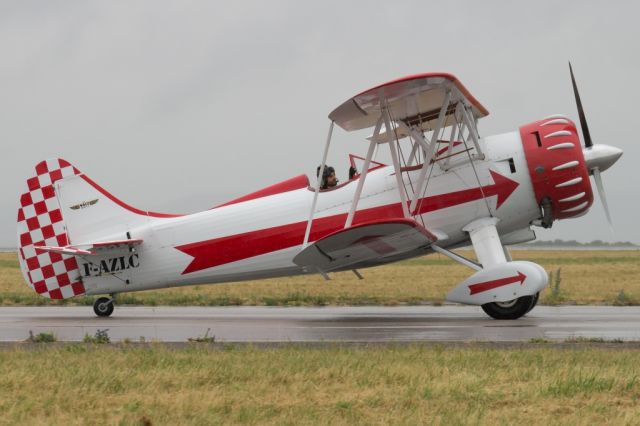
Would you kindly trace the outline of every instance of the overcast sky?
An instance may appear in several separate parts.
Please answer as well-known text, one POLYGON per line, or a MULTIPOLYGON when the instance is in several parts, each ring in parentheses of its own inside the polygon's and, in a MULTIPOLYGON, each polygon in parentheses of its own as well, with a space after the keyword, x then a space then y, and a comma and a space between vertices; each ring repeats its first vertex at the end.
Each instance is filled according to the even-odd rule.
MULTIPOLYGON (((197 211, 301 173, 312 174, 320 161, 331 110, 357 92, 397 77, 420 72, 441 71, 454 73, 491 114, 479 122, 481 136, 516 130, 521 125, 558 112, 578 120, 566 61, 572 60, 593 140, 622 148, 626 153, 615 166, 602 174, 615 226, 612 238, 598 199, 586 217, 554 223, 553 230, 536 232, 541 239, 620 240, 640 243, 640 229, 637 218, 640 205, 638 119, 640 60, 639 7, 633 2, 548 1, 521 2, 467 1, 410 2, 334 1, 205 2, 175 1, 101 2, 81 1, 51 2, 5 1, 0 4, 0 133, 2 140, 0 206, 0 247, 14 247, 18 199, 37 161, 51 157, 65 158, 119 198, 141 209, 181 213, 197 211)), ((337 130, 329 163, 337 167, 340 179, 346 176, 347 152, 366 153, 366 145, 361 139, 337 130)))

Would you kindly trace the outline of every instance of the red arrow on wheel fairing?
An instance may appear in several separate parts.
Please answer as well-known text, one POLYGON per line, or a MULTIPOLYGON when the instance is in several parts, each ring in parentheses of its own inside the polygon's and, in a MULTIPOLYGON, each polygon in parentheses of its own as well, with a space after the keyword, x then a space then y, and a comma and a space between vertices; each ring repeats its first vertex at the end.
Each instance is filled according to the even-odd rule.
POLYGON ((472 295, 493 289, 517 282, 519 282, 522 286, 527 276, 520 272, 518 272, 518 275, 513 276, 485 282, 469 285, 470 295, 472 295))

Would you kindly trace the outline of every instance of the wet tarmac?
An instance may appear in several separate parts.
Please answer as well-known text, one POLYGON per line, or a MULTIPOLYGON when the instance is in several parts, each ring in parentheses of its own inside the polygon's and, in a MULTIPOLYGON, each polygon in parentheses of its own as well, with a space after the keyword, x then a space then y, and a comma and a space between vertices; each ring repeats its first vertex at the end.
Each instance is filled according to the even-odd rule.
POLYGON ((0 307, 0 342, 24 341, 31 333, 53 332, 59 341, 81 341, 86 334, 93 335, 99 330, 107 329, 112 342, 126 339, 141 341, 183 342, 207 334, 220 342, 417 342, 421 341, 466 342, 486 341, 499 342, 528 342, 534 339, 562 341, 578 338, 635 341, 640 340, 640 307, 606 307, 582 306, 558 307, 538 306, 525 317, 514 321, 499 321, 488 318, 480 307, 454 306, 282 308, 278 307, 130 307, 118 306, 111 318, 95 318, 91 307, 0 307))

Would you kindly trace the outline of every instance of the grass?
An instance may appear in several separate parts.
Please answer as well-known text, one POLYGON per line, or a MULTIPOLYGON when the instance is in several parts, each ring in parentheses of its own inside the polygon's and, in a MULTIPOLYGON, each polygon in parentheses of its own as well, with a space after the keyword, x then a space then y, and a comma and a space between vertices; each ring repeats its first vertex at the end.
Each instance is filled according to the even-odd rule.
POLYGON ((549 272, 549 283, 547 295, 546 302, 552 305, 559 305, 563 303, 566 299, 562 289, 561 288, 561 284, 562 280, 561 273, 562 268, 558 268, 557 270, 549 272))
POLYGON ((607 339, 599 337, 591 337, 578 336, 565 339, 565 343, 616 343, 621 344, 625 342, 621 339, 617 338, 611 339, 607 339))
POLYGON ((227 347, 222 350, 195 344, 181 350, 154 345, 150 347, 77 345, 59 347, 41 346, 0 351, 0 424, 352 424, 604 424, 640 424, 640 351, 628 349, 588 348, 555 349, 542 346, 531 349, 490 349, 474 346, 459 348, 414 345, 410 346, 337 347, 315 348, 290 346, 282 348, 227 347))
POLYGON ((204 335, 205 336, 200 336, 196 337, 188 338, 188 341, 194 343, 192 342, 199 343, 215 343, 215 335, 209 336, 209 334, 211 330, 209 327, 204 335))
POLYGON ((57 339, 54 333, 50 332, 43 332, 39 333, 35 336, 31 330, 29 332, 29 336, 27 340, 28 342, 37 343, 52 343, 57 341, 57 339))
POLYGON ((84 343, 97 344, 105 344, 110 343, 110 338, 108 334, 108 329, 98 329, 93 337, 86 333, 83 340, 84 343))
MULTIPOLYGON (((366 279, 360 280, 351 272, 331 273, 332 280, 328 282, 318 275, 281 278, 240 283, 190 287, 121 294, 117 302, 121 304, 221 306, 240 305, 293 306, 353 305, 392 305, 401 304, 442 303, 447 292, 471 274, 471 270, 438 254, 427 256, 393 264, 360 271, 366 279)), ((512 251, 515 260, 530 260, 540 264, 555 275, 549 286, 541 296, 541 304, 585 304, 636 305, 640 303, 640 251, 512 251)), ((39 296, 29 289, 24 282, 15 253, 0 253, 0 305, 93 304, 94 297, 80 297, 61 302, 53 302, 39 296)), ((463 256, 473 257, 472 251, 462 251, 463 256)))

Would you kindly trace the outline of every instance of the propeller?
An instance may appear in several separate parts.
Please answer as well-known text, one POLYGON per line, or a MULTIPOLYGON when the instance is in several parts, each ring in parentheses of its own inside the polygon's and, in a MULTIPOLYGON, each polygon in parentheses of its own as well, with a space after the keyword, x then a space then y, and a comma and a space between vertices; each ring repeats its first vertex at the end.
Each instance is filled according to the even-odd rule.
POLYGON ((601 177, 600 170, 597 168, 593 169, 593 174, 594 178, 603 207, 612 233, 613 233, 613 228, 612 221, 604 189, 601 177))
POLYGON ((601 176, 601 172, 612 166, 620 157, 624 153, 621 149, 611 146, 603 144, 594 145, 591 138, 582 104, 570 61, 569 66, 574 94, 576 101, 585 147, 583 150, 584 157, 589 174, 593 175, 597 187, 598 193, 606 215, 611 230, 613 233, 613 226, 601 176))
POLYGON ((570 72, 574 94, 578 110, 580 123, 581 125, 585 146, 587 149, 593 146, 584 111, 582 104, 573 72, 572 67, 570 61, 569 64, 570 72))

